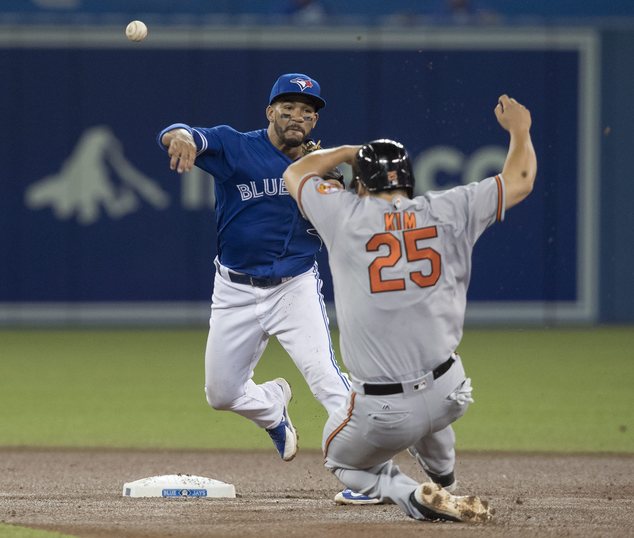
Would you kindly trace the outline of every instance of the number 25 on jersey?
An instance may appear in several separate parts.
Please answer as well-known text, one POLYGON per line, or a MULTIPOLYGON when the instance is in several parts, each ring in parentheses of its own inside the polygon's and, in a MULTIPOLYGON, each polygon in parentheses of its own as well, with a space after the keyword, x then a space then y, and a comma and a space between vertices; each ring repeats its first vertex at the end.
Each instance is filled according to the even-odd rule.
POLYGON ((428 260, 431 268, 428 274, 418 271, 410 272, 409 278, 413 283, 422 288, 434 286, 440 277, 441 273, 441 255, 431 247, 420 246, 418 242, 437 237, 437 231, 436 226, 427 227, 404 231, 402 240, 391 232, 385 232, 374 234, 366 244, 366 252, 378 252, 381 246, 386 246, 388 250, 387 254, 376 257, 368 267, 371 293, 375 293, 395 291, 400 291, 406 289, 406 280, 402 278, 382 278, 381 272, 383 268, 394 267, 403 255, 403 243, 406 258, 408 262, 428 260))

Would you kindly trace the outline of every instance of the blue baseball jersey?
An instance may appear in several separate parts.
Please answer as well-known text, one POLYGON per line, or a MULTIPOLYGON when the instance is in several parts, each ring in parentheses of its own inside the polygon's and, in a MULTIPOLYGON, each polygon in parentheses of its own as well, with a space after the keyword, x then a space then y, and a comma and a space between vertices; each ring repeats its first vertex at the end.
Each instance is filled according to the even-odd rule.
POLYGON ((265 129, 242 133, 225 124, 211 128, 191 127, 184 124, 175 124, 164 129, 158 136, 159 145, 164 149, 161 139, 164 133, 178 127, 188 129, 192 133, 198 149, 195 165, 214 176, 215 184, 218 255, 221 264, 232 269, 252 276, 276 278, 301 274, 313 266, 316 253, 321 248, 321 240, 312 226, 300 213, 295 202, 286 190, 282 175, 292 160, 271 143, 265 129))

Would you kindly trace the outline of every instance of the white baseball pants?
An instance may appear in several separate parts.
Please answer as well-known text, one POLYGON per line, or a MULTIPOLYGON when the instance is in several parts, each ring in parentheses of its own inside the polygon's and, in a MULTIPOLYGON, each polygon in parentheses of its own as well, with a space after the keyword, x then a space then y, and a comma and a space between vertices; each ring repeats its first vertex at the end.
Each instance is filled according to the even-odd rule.
POLYGON ((275 287, 261 288, 231 282, 228 277, 228 269, 218 263, 214 284, 209 332, 205 360, 205 390, 208 403, 215 409, 230 410, 244 416, 263 428, 274 428, 281 421, 284 404, 279 387, 271 381, 258 385, 252 379, 255 368, 265 348, 270 336, 276 336, 306 380, 314 396, 325 408, 329 415, 344 404, 349 391, 349 383, 340 370, 333 351, 317 265, 310 270, 275 287))

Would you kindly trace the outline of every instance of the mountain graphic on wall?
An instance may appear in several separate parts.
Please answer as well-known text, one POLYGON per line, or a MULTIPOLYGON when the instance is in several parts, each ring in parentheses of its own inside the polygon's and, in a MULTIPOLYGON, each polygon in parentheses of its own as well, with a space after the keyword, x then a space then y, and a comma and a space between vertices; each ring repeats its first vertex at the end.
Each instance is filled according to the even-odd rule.
POLYGON ((59 172, 45 177, 29 186, 25 193, 25 203, 27 207, 34 210, 50 207, 55 217, 61 220, 76 218, 80 225, 89 225, 99 221, 103 214, 113 219, 119 219, 140 209, 143 202, 159 210, 169 206, 170 200, 169 195, 153 180, 142 173, 125 158, 122 145, 107 125, 92 126, 83 132, 71 154, 64 162, 59 172))

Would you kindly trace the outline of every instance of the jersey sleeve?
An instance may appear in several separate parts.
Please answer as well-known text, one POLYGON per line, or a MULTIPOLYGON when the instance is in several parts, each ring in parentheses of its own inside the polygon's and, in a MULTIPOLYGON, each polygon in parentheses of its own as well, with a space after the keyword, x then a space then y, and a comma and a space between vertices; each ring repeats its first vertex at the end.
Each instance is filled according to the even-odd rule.
POLYGON ((349 195, 341 185, 332 183, 314 174, 309 174, 300 181, 297 200, 300 210, 306 219, 310 221, 324 241, 327 247, 331 245, 336 231, 340 225, 341 219, 340 210, 345 202, 345 197, 349 195))
POLYGON ((189 125, 182 123, 175 123, 166 127, 159 132, 157 136, 156 140, 160 148, 167 152, 168 148, 163 144, 162 139, 165 134, 170 131, 177 129, 184 129, 191 133, 192 133, 192 129, 189 125))
POLYGON ((472 245, 487 228, 496 222, 504 220, 505 195, 503 177, 499 175, 481 181, 458 187, 445 191, 428 193, 429 202, 433 212, 441 219, 453 222, 458 229, 464 232, 472 245))

